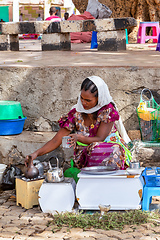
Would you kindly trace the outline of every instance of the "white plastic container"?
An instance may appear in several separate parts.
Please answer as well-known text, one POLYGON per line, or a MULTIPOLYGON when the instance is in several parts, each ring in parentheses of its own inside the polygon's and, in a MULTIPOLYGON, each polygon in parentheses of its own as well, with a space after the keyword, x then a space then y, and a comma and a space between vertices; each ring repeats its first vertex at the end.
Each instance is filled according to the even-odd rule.
POLYGON ((62 137, 62 147, 65 148, 70 148, 70 143, 69 145, 68 140, 72 137, 67 136, 63 136, 65 137, 62 137))
POLYGON ((57 210, 57 212, 59 212, 72 211, 73 205, 74 207, 75 197, 75 188, 76 184, 73 178, 64 178, 66 179, 62 182, 57 182, 59 183, 53 182, 55 183, 49 183, 45 181, 43 183, 40 188, 39 193, 39 203, 41 208, 44 213, 48 213, 55 214, 57 210))
POLYGON ((7 166, 8 165, 2 164, 0 164, 0 185, 2 182, 2 177, 5 170, 7 166))
POLYGON ((99 205, 111 205, 111 210, 118 210, 141 209, 141 199, 143 190, 143 186, 144 182, 141 173, 135 175, 131 175, 124 170, 119 170, 115 173, 106 175, 105 174, 101 175, 88 174, 80 173, 78 174, 79 180, 76 187, 76 196, 80 206, 79 208, 82 209, 95 210, 99 210, 99 205))

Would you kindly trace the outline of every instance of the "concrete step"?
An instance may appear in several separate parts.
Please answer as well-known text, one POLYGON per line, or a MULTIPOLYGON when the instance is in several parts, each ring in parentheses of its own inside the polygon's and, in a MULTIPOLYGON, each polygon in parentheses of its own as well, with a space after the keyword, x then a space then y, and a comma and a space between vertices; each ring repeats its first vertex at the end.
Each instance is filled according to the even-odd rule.
POLYGON ((27 131, 23 131, 21 134, 17 135, 4 136, 0 136, 0 162, 2 162, 6 164, 12 163, 13 164, 17 164, 24 163, 24 160, 25 156, 33 152, 37 149, 41 147, 48 141, 53 137, 55 136, 56 132, 37 132, 27 131))
MULTIPOLYGON (((18 135, 4 136, 0 136, 0 163, 10 164, 24 164, 24 162, 25 156, 33 152, 42 146, 53 137, 55 136, 56 132, 39 132, 27 131, 23 131, 22 133, 18 135)), ((149 148, 145 147, 141 147, 138 152, 137 154, 137 158, 140 162, 142 166, 146 167, 147 166, 159 166, 160 168, 160 147, 153 147, 149 148)), ((65 170, 69 165, 69 161, 73 155, 73 151, 74 150, 70 149, 64 152, 61 146, 60 147, 50 153, 43 156, 37 158, 41 161, 51 161, 51 163, 55 164, 56 162, 56 158, 55 160, 56 155, 58 157, 60 161, 60 165, 64 167, 65 170)), ((134 135, 134 132, 131 133, 134 135)))
POLYGON ((139 147, 138 151, 136 155, 137 159, 140 161, 142 167, 155 166, 160 167, 160 144, 157 146, 147 147, 147 144, 142 144, 141 139, 141 137, 140 130, 130 130, 129 129, 128 134, 130 138, 133 142, 137 141, 139 146, 139 147))

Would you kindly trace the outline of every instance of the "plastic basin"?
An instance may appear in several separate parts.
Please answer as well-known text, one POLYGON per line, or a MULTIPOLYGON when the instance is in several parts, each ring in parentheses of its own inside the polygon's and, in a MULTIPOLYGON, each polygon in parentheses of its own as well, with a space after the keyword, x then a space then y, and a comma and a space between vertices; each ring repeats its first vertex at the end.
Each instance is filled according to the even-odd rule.
POLYGON ((0 120, 0 134, 1 136, 6 135, 13 135, 20 134, 23 130, 24 125, 25 121, 25 119, 28 117, 25 117, 21 119, 5 120, 0 120))
POLYGON ((142 174, 143 178, 144 176, 145 181, 145 185, 148 187, 160 187, 160 167, 155 167, 154 171, 155 171, 156 174, 150 173, 152 174, 147 175, 147 171, 146 173, 147 170, 152 170, 152 168, 150 167, 146 167, 142 174))
POLYGON ((24 118, 20 102, 14 101, 0 101, 0 120, 8 120, 15 119, 24 118))

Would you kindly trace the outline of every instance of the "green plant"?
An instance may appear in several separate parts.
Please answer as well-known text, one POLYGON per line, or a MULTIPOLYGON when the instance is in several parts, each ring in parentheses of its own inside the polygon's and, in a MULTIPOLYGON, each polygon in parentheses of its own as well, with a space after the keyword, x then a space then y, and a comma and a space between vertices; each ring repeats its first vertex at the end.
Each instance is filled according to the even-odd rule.
MULTIPOLYGON (((153 220, 154 216, 147 212, 143 212, 140 210, 130 210, 132 211, 128 211, 122 212, 123 211, 113 212, 109 212, 106 214, 100 219, 100 213, 97 212, 91 215, 89 214, 83 214, 83 212, 73 213, 68 213, 70 212, 64 213, 59 213, 53 216, 53 220, 50 223, 50 225, 54 225, 55 227, 59 229, 65 226, 65 227, 74 228, 78 227, 84 229, 88 229, 92 227, 98 229, 110 230, 113 229, 123 229, 124 225, 140 225, 140 224, 149 222, 152 217, 153 220)), ((160 217, 159 213, 156 217, 160 217)))

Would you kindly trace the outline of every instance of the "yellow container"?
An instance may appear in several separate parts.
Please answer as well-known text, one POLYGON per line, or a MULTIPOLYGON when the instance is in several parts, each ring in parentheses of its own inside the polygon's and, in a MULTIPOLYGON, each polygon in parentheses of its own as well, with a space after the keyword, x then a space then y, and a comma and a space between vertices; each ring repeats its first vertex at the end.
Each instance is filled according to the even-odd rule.
POLYGON ((146 103, 144 102, 140 102, 138 108, 137 107, 138 114, 140 118, 146 121, 150 121, 152 117, 150 111, 147 110, 146 103))
POLYGON ((20 205, 26 209, 34 208, 32 207, 35 205, 39 205, 38 197, 38 193, 41 186, 45 178, 31 181, 27 181, 20 179, 22 178, 17 177, 16 180, 16 204, 19 205, 20 205))

